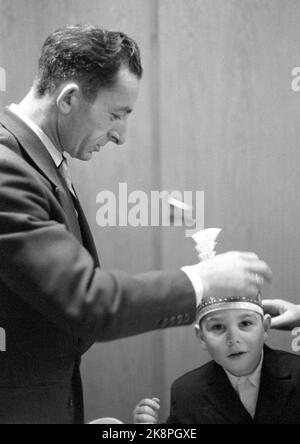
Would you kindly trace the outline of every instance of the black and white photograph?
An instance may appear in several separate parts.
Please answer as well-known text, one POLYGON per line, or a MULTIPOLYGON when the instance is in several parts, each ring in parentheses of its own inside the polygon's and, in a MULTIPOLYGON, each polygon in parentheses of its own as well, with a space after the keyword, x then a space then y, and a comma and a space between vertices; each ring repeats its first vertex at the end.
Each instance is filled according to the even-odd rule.
POLYGON ((0 0, 0 424, 99 425, 98 438, 134 441, 141 439, 199 439, 201 424, 300 424, 300 0, 0 0))

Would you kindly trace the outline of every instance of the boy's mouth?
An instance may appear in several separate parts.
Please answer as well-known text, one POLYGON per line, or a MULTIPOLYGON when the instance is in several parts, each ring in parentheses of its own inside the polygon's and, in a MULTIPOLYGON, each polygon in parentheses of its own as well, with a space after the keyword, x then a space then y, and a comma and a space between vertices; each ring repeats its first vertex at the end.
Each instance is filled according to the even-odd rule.
POLYGON ((246 354, 246 352, 240 351, 241 352, 237 352, 231 353, 232 354, 228 355, 228 358, 233 359, 237 359, 241 357, 246 354))

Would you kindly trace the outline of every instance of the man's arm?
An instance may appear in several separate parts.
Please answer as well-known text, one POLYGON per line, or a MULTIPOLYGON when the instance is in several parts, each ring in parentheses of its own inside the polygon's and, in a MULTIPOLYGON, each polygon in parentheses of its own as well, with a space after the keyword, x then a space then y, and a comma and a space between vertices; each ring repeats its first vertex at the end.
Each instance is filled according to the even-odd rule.
POLYGON ((275 299, 277 300, 264 300, 263 303, 265 313, 272 315, 272 322, 271 327, 275 329, 290 330, 296 327, 300 327, 300 305, 297 305, 284 300, 275 299))
POLYGON ((21 158, 6 150, 6 157, 0 156, 0 279, 9 289, 33 308, 62 328, 78 336, 91 338, 97 341, 104 341, 137 334, 160 328, 191 323, 195 316, 195 297, 193 288, 187 276, 182 271, 169 273, 155 272, 132 276, 122 272, 107 272, 94 267, 94 262, 88 252, 63 225, 50 219, 49 200, 46 195, 47 190, 36 174, 21 158))
MULTIPOLYGON (((3 148, 0 158, 0 279, 9 289, 33 308, 60 326, 76 335, 96 341, 104 341, 134 335, 156 329, 189 324, 195 319, 196 306, 195 293, 190 280, 184 272, 152 272, 132 276, 122 272, 107 272, 94 267, 93 260, 88 252, 62 224, 50 219, 50 200, 47 196, 50 192, 28 164, 18 156, 3 148)), ((203 282, 204 293, 213 295, 224 294, 248 294, 257 291, 255 273, 262 275, 265 279, 269 279, 271 273, 268 267, 254 255, 246 253, 226 253, 194 267, 203 282)))

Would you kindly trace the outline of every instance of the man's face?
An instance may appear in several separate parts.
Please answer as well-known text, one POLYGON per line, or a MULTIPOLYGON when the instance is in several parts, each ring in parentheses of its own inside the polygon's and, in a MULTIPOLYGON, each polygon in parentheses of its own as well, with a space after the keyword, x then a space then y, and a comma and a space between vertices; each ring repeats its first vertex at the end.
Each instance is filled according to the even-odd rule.
POLYGON ((267 333, 269 328, 269 320, 267 317, 263 320, 261 316, 252 310, 235 309, 233 310, 221 310, 207 315, 201 322, 201 326, 197 333, 203 347, 209 352, 211 356, 218 364, 226 369, 232 374, 239 377, 251 374, 256 368, 259 363, 264 343, 267 337, 267 333))
POLYGON ((129 114, 132 112, 138 96, 140 80, 126 68, 122 68, 119 72, 117 82, 113 87, 101 89, 94 103, 91 104, 84 99, 80 92, 76 98, 70 111, 61 121, 59 129, 59 135, 61 144, 66 151, 73 157, 82 160, 87 161, 91 159, 93 152, 99 152, 102 147, 111 141, 120 145, 126 141, 126 134, 129 114))

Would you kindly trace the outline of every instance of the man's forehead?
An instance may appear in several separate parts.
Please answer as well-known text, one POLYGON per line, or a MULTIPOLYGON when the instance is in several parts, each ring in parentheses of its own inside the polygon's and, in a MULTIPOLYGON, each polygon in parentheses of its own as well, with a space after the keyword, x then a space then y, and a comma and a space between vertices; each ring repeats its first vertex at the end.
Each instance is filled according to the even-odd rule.
POLYGON ((140 81, 134 74, 126 70, 128 73, 123 75, 119 74, 115 82, 112 86, 100 88, 97 99, 98 103, 100 104, 103 102, 108 104, 111 109, 117 111, 129 114, 131 113, 133 109, 139 93, 139 89, 140 81))
POLYGON ((124 68, 120 68, 119 72, 115 78, 115 80, 114 84, 108 87, 108 91, 117 92, 119 93, 120 91, 124 92, 128 92, 134 90, 134 91, 139 89, 140 81, 140 79, 126 67, 122 67, 124 68))

